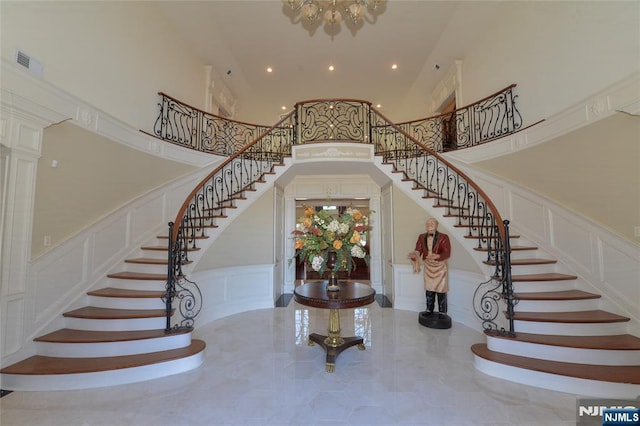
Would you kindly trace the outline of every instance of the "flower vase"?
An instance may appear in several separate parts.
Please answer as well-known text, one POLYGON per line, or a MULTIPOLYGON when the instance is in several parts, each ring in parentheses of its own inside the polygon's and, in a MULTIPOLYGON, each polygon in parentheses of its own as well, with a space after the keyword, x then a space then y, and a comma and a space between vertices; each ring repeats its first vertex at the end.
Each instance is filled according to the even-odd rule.
POLYGON ((329 251, 327 259, 327 266, 330 270, 330 274, 326 290, 330 292, 339 290, 339 286, 338 281, 336 274, 335 267, 337 257, 337 253, 334 251, 329 251))

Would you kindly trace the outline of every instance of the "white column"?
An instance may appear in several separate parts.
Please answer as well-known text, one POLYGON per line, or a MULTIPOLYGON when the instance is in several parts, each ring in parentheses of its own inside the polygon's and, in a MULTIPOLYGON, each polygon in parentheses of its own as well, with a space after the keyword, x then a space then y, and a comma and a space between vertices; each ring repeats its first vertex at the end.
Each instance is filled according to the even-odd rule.
POLYGON ((1 187, 0 229, 1 233, 0 256, 0 345, 2 358, 21 349, 27 337, 28 319, 33 317, 33 289, 29 287, 27 268, 31 253, 31 244, 38 159, 41 155, 42 139, 44 128, 63 119, 59 114, 46 110, 16 95, 3 90, 1 102, 0 129, 0 148, 1 158, 0 171, 1 187))

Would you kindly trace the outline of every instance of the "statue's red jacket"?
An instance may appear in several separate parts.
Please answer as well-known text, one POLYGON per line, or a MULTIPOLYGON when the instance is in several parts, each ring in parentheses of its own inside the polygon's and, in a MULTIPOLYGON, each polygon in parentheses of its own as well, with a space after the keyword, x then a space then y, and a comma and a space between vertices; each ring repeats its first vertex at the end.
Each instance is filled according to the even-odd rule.
MULTIPOLYGON (((441 256, 437 260, 441 261, 445 261, 449 258, 451 254, 451 250, 450 241, 448 235, 441 233, 436 231, 434 235, 433 246, 432 252, 435 254, 439 254, 441 256)), ((422 233, 424 234, 420 234, 416 243, 415 251, 417 251, 421 254, 422 258, 426 257, 428 253, 427 244, 427 233, 422 233)))

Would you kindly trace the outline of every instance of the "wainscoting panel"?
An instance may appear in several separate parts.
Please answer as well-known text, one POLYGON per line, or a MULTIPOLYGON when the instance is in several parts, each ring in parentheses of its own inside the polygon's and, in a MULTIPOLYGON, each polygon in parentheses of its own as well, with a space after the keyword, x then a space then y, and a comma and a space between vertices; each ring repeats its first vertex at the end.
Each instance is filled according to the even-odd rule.
POLYGON ((512 219, 513 231, 559 262, 559 267, 565 273, 575 274, 579 276, 578 287, 601 295, 600 307, 631 318, 628 327, 629 333, 640 335, 640 252, 638 246, 592 221, 560 205, 549 199, 533 193, 528 189, 481 170, 471 168, 466 165, 459 165, 462 170, 483 186, 485 182, 501 186, 510 199, 511 211, 505 218, 512 219))
POLYGON ((163 212, 164 198, 163 194, 157 194, 157 196, 151 198, 144 204, 133 209, 132 214, 130 236, 131 241, 135 244, 148 236, 150 231, 156 229, 160 226, 165 225, 163 212))
POLYGON ((529 236, 539 241, 543 241, 546 235, 545 228, 545 223, 544 219, 545 211, 543 204, 538 200, 531 199, 525 195, 512 193, 510 197, 510 206, 508 211, 504 213, 503 217, 507 218, 521 230, 529 236))
POLYGON ((85 263, 86 255, 83 244, 73 246, 67 251, 62 252, 46 264, 40 264, 33 270, 34 281, 44 284, 34 287, 36 323, 45 321, 57 312, 62 307, 57 304, 61 296, 73 290, 76 286, 85 281, 85 276, 84 269, 77 266, 85 263), (70 265, 75 265, 75 267, 70 267, 70 265))
POLYGON ((564 214, 561 211, 549 210, 549 218, 551 245, 557 250, 561 251, 568 258, 579 268, 577 272, 581 275, 587 274, 590 275, 594 274, 596 265, 594 261, 596 257, 593 252, 593 246, 590 232, 583 224, 564 214))
POLYGON ((196 320, 196 328, 220 318, 252 310, 273 308, 275 304, 273 297, 273 288, 274 264, 265 264, 263 265, 252 265, 221 268, 194 273, 188 278, 197 284, 202 293, 202 310, 196 320))
MULTIPOLYGON (((454 322, 460 323, 477 330, 482 330, 481 322, 475 314, 473 306, 473 295, 478 285, 487 279, 482 275, 465 271, 455 270, 449 270, 449 277, 450 290, 448 294, 448 313, 454 322)), ((401 264, 394 264, 394 308, 418 313, 426 309, 426 300, 422 273, 414 273, 411 265, 401 264)), ((416 314, 416 325, 419 319, 416 314)))

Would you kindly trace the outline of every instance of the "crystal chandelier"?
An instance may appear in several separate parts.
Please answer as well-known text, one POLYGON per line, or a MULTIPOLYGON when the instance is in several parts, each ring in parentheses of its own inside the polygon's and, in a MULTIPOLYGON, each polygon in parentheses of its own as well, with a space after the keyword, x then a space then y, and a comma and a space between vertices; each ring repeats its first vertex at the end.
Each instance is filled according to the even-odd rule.
POLYGON ((288 4, 293 15, 289 14, 292 18, 292 22, 302 22, 302 25, 312 33, 321 25, 324 24, 325 32, 331 35, 336 35, 340 30, 341 24, 344 20, 345 25, 353 34, 364 25, 364 22, 374 23, 379 15, 384 11, 384 4, 387 0, 282 0, 288 4), (298 17, 298 21, 294 21, 294 17, 298 17))

